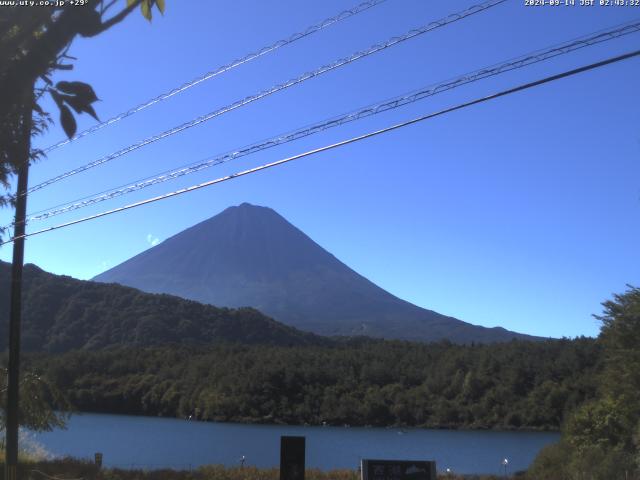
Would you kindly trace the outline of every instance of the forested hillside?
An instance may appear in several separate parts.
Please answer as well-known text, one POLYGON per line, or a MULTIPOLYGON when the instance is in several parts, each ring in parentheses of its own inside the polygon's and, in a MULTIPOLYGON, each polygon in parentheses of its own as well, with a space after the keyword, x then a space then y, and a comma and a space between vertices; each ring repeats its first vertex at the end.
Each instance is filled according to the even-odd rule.
MULTIPOLYGON (((132 288, 78 280, 70 277, 50 274, 33 265, 26 265, 24 270, 22 340, 23 350, 31 351, 61 352, 74 349, 97 349, 117 345, 146 346, 179 343, 207 345, 214 343, 239 341, 249 344, 305 345, 322 343, 326 340, 281 324, 251 308, 229 309, 210 306, 168 295, 148 294, 132 288)), ((0 261, 0 344, 7 346, 10 264, 0 261)))
POLYGON ((356 340, 330 346, 289 347, 229 345, 204 348, 183 346, 71 352, 56 356, 41 356, 30 359, 32 363, 69 396, 69 401, 82 411, 189 417, 206 420, 302 424, 401 425, 436 427, 558 429, 567 412, 594 395, 593 373, 599 368, 600 348, 594 340, 584 338, 571 341, 513 342, 504 344, 465 346, 442 343, 428 345, 386 341, 356 340))

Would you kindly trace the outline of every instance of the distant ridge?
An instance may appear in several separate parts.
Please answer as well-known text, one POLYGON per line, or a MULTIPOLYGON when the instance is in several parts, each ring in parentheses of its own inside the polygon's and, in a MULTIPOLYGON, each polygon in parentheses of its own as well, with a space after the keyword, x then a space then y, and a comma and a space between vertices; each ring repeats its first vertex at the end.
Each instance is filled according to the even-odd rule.
POLYGON ((349 268, 270 208, 243 203, 225 210, 219 214, 179 233, 150 249, 95 277, 98 282, 118 283, 154 293, 167 293, 213 305, 233 307, 251 306, 288 325, 322 335, 362 335, 392 339, 423 341, 436 341, 444 339, 460 343, 481 342, 485 343, 537 338, 499 328, 487 328, 470 324, 414 305, 392 295, 349 268))
MULTIPOLYGON (((173 296, 150 294, 128 287, 79 280, 46 272, 30 263, 24 268, 23 287, 22 346, 25 351, 58 352, 80 349, 94 350, 112 347, 131 346, 141 347, 170 344, 207 345, 226 343, 256 344, 290 346, 326 344, 326 339, 285 326, 252 309, 233 310, 205 305, 173 296)), ((10 276, 11 264, 0 261, 0 345, 7 345, 10 276)))

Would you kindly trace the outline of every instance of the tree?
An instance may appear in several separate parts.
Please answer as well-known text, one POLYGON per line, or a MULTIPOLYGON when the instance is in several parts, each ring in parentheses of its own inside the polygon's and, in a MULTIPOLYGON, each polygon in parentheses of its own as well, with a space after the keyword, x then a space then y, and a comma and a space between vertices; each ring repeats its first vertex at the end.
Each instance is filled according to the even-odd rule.
MULTIPOLYGON (((17 173, 26 150, 31 162, 43 156, 41 151, 30 151, 28 139, 33 135, 43 132, 51 122, 51 116, 39 106, 38 101, 46 94, 51 95, 59 110, 59 120, 69 138, 75 134, 76 124, 73 114, 86 113, 98 118, 91 105, 97 98, 89 84, 77 81, 52 83, 51 77, 55 72, 73 70, 73 65, 69 62, 76 59, 68 55, 69 46, 76 36, 94 37, 124 20, 138 6, 146 18, 151 21, 152 9, 155 5, 160 12, 164 12, 165 0, 126 0, 126 5, 115 14, 109 15, 119 0, 87 0, 83 6, 72 6, 68 5, 27 8, 23 6, 6 7, 0 8, 0 184, 8 189, 11 177, 17 173), (26 116, 31 117, 32 110, 34 114, 32 125, 28 132, 23 131, 27 128, 26 116)), ((0 194, 0 206, 15 203, 16 196, 0 194)))
POLYGON ((603 378, 602 389, 611 396, 623 400, 630 405, 634 405, 637 409, 636 414, 640 414, 640 288, 630 287, 624 294, 614 295, 614 299, 603 303, 604 311, 602 315, 595 317, 603 322, 600 337, 605 349, 606 373, 603 378))
POLYGON ((603 323, 598 340, 602 345, 604 354, 604 368, 598 380, 598 397, 582 405, 572 414, 563 431, 560 443, 545 450, 535 461, 530 472, 530 478, 559 478, 578 479, 587 478, 607 480, 614 478, 637 478, 640 469, 640 289, 629 286, 628 290, 603 303, 603 314, 594 316, 603 323))
MULTIPOLYGON (((20 386, 21 399, 20 425, 34 431, 49 431, 58 427, 64 427, 66 423, 67 413, 72 408, 64 393, 47 378, 36 372, 29 372, 23 376, 20 386)), ((6 397, 7 389, 3 387, 0 391, 0 405, 3 409, 0 413, 0 430, 4 430, 6 422, 6 397)), ((4 380, 2 384, 6 383, 7 370, 3 368, 0 372, 0 379, 4 380)))
POLYGON ((83 112, 98 118, 91 104, 98 98, 90 85, 79 81, 53 83, 51 76, 55 71, 72 69, 74 65, 64 62, 74 59, 66 54, 75 36, 92 37, 98 35, 124 20, 139 5, 144 16, 150 20, 152 7, 156 5, 160 11, 164 11, 164 0, 127 0, 126 6, 110 17, 108 12, 117 4, 118 0, 85 0, 82 5, 70 5, 63 2, 55 6, 27 8, 23 5, 0 9, 0 183, 8 189, 11 175, 17 174, 17 190, 15 196, 0 195, 0 206, 10 204, 15 206, 10 316, 6 422, 6 446, 5 479, 12 480, 16 478, 18 453, 19 395, 20 331, 26 209, 29 164, 44 154, 31 149, 31 136, 46 130, 51 118, 37 103, 44 94, 51 94, 60 112, 60 122, 66 134, 71 137, 75 134, 76 124, 72 109, 78 114, 83 112))

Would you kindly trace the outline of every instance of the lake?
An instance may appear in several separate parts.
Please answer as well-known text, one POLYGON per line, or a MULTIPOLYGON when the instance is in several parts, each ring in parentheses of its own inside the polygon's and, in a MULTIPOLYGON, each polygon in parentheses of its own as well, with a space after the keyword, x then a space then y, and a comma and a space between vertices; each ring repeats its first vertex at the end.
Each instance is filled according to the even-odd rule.
POLYGON ((163 468, 189 469, 205 464, 239 465, 241 457, 246 456, 245 464, 271 468, 279 465, 279 440, 281 435, 300 435, 306 437, 306 467, 327 470, 340 468, 357 469, 361 458, 391 459, 436 460, 439 472, 448 468, 457 473, 503 473, 501 462, 503 458, 509 459, 509 472, 526 469, 542 447, 559 439, 559 433, 379 428, 320 427, 211 423, 174 419, 101 414, 75 414, 69 420, 67 429, 30 435, 47 451, 56 456, 70 455, 79 458, 93 458, 95 452, 103 452, 105 466, 125 468, 163 468))

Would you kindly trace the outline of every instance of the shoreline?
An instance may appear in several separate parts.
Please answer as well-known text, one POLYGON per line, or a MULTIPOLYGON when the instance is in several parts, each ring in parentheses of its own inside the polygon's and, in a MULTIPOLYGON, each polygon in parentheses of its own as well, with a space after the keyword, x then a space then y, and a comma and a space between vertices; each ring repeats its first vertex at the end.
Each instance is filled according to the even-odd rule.
POLYGON ((192 418, 156 415, 146 415, 142 413, 127 413, 96 410, 86 410, 82 411, 72 411, 64 412, 65 415, 81 415, 86 414, 113 415, 143 418, 177 420, 193 422, 233 425, 249 425, 272 426, 334 428, 356 428, 379 429, 420 430, 430 430, 439 431, 443 430, 458 431, 481 432, 511 432, 534 433, 561 433, 560 429, 525 427, 518 428, 470 426, 466 425, 419 425, 397 424, 388 425, 354 424, 334 424, 328 423, 320 424, 298 423, 291 423, 258 419, 250 417, 230 421, 218 420, 207 420, 192 418))

